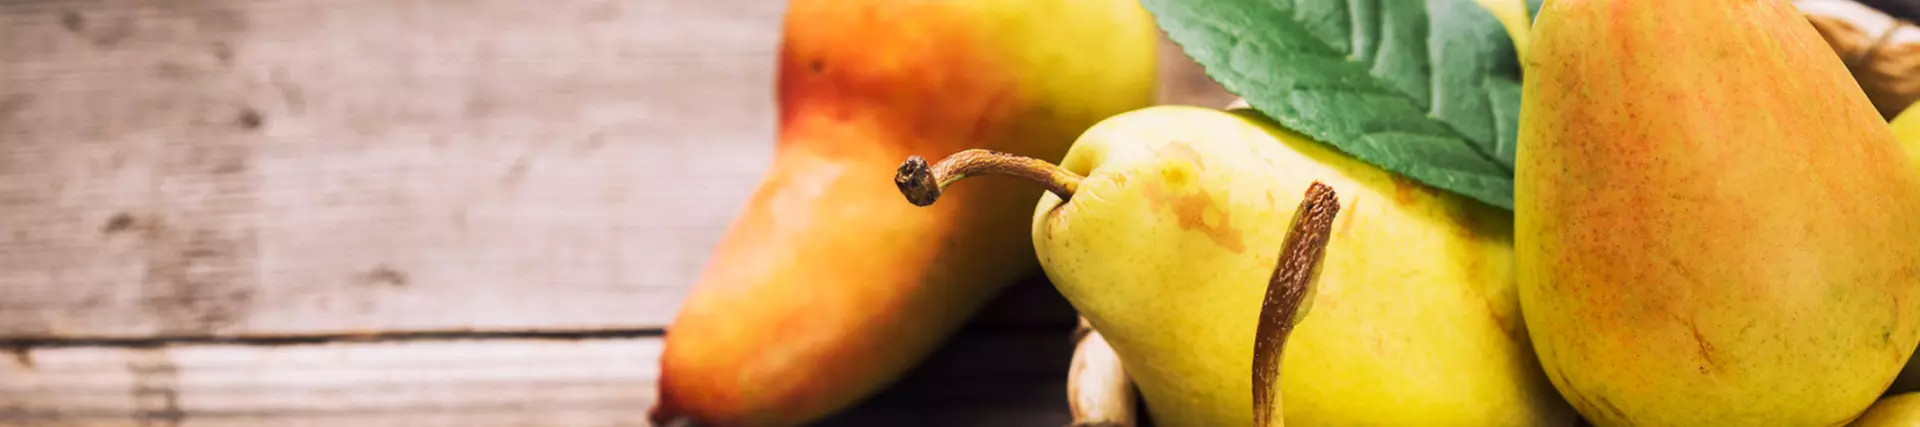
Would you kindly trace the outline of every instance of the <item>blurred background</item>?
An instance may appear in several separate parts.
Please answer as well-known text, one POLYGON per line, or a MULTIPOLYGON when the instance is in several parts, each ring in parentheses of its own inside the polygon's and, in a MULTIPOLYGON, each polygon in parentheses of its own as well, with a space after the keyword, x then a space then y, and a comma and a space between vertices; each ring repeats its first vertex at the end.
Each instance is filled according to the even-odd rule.
MULTIPOLYGON (((663 330, 711 250, 770 161, 774 133, 773 66, 784 2, 763 0, 262 0, 252 1, 0 0, 0 426, 645 426, 663 330)), ((1063 425, 1067 420, 1064 385, 1074 314, 1044 281, 1016 287, 900 385, 834 421, 840 425, 879 425, 936 420, 951 425, 1063 425)), ((1219 107, 1232 100, 1163 39, 1162 102, 1219 107)))

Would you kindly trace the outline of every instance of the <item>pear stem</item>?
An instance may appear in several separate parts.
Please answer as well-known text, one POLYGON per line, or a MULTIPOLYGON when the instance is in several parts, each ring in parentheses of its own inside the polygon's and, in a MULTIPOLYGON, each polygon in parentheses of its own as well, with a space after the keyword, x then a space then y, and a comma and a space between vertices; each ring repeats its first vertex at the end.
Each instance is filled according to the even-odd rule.
POLYGON ((1074 333, 1074 349, 1066 382, 1071 421, 1067 427, 1134 427, 1136 423, 1134 385, 1122 365, 1116 352, 1098 331, 1093 329, 1086 317, 1080 317, 1074 333))
POLYGON ((1280 388, 1280 371, 1284 344, 1300 317, 1304 299, 1311 291, 1318 277, 1320 264, 1331 233, 1332 224, 1340 209, 1334 189, 1316 180, 1310 185, 1292 220, 1268 286, 1257 327, 1252 372, 1252 387, 1255 427, 1267 427, 1279 424, 1281 409, 1277 402, 1280 388))
POLYGON ((1004 175, 1027 179, 1044 187, 1064 200, 1070 199, 1083 177, 1058 166, 1039 159, 986 149, 969 149, 954 154, 931 166, 921 156, 912 156, 899 166, 894 179, 896 185, 909 202, 922 207, 930 205, 941 195, 945 188, 962 179, 978 175, 1004 175))

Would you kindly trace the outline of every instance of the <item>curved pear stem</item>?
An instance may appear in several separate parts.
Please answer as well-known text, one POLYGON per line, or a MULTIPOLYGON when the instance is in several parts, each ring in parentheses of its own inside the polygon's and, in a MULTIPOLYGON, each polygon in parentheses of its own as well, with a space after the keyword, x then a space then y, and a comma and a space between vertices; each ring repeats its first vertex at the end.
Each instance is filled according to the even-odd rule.
POLYGON ((1023 178, 1041 185, 1064 200, 1070 199, 1083 177, 1058 166, 1039 159, 986 149, 969 149, 954 154, 931 166, 922 157, 912 156, 899 166, 894 179, 896 185, 907 199, 916 206, 928 206, 935 202, 947 186, 965 178, 978 175, 1003 175, 1023 178))
POLYGON ((1319 274, 1319 267, 1330 236, 1333 221, 1340 209, 1334 189, 1318 181, 1310 185, 1292 220, 1268 286, 1257 327, 1252 372, 1252 387, 1255 427, 1277 426, 1281 424, 1281 408, 1278 403, 1280 386, 1280 371, 1285 340, 1302 317, 1302 308, 1319 274))

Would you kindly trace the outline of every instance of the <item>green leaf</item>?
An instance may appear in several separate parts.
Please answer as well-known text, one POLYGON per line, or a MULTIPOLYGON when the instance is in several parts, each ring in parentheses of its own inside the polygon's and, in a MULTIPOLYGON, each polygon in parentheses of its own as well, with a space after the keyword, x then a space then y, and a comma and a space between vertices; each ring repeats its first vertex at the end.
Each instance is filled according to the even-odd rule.
POLYGON ((1513 45, 1496 17, 1470 0, 1142 0, 1164 31, 1227 90, 1245 99, 1250 106, 1283 125, 1388 171, 1506 209, 1512 209, 1514 160, 1520 90, 1520 71, 1513 45))

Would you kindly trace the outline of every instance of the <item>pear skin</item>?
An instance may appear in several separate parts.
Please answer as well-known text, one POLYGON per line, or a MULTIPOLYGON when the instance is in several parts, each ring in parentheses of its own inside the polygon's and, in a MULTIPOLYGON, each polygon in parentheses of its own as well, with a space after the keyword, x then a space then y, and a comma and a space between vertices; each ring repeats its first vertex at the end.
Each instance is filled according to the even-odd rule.
POLYGON ((1516 179, 1516 247, 1520 302, 1538 355, 1555 387, 1595 426, 1832 426, 1846 423, 1881 395, 1920 342, 1920 182, 1920 174, 1842 63, 1799 12, 1785 1, 1709 0, 1674 2, 1610 0, 1553 0, 1536 16, 1523 91, 1516 179))
POLYGON ((1050 184, 1032 215, 1032 239, 1048 278, 1112 347, 1140 391, 1155 426, 1243 426, 1253 423, 1250 370, 1264 291, 1303 188, 1320 181, 1336 190, 1341 213, 1333 222, 1316 283, 1309 291, 1280 363, 1284 423, 1291 425, 1564 426, 1573 423, 1573 412, 1555 394, 1531 355, 1513 288, 1509 216, 1502 210, 1402 179, 1275 124, 1252 111, 1232 112, 1189 106, 1156 106, 1117 115, 1091 128, 1076 141, 1055 174, 1037 166, 1020 175, 1050 184))
MULTIPOLYGON (((1916 103, 1903 110, 1888 123, 1897 139, 1910 159, 1920 168, 1920 107, 1920 103, 1916 103)), ((1920 391, 1920 358, 1909 358, 1908 362, 1889 389, 1889 393, 1900 393, 1920 391)), ((1920 173, 1918 168, 1915 173, 1920 173)))
POLYGON ((1887 396, 1879 400, 1864 413, 1847 426, 1851 427, 1909 427, 1920 426, 1920 393, 1901 393, 1887 396))
POLYGON ((1920 166, 1920 108, 1914 108, 1920 105, 1919 102, 1905 109, 1893 119, 1888 122, 1896 138, 1900 143, 1910 160, 1920 166))
POLYGON ((1081 131, 1106 116, 1152 104, 1156 89, 1156 27, 1144 8, 1128 0, 796 0, 789 3, 778 60, 778 142, 772 166, 717 246, 668 330, 660 367, 659 402, 651 414, 656 424, 682 419, 719 427, 796 426, 836 413, 875 393, 923 359, 1001 289, 1038 268, 1027 235, 1027 216, 1041 191, 1014 180, 985 180, 930 211, 900 203, 898 191, 883 182, 883 172, 907 155, 936 155, 979 146, 1056 160, 1081 131))

